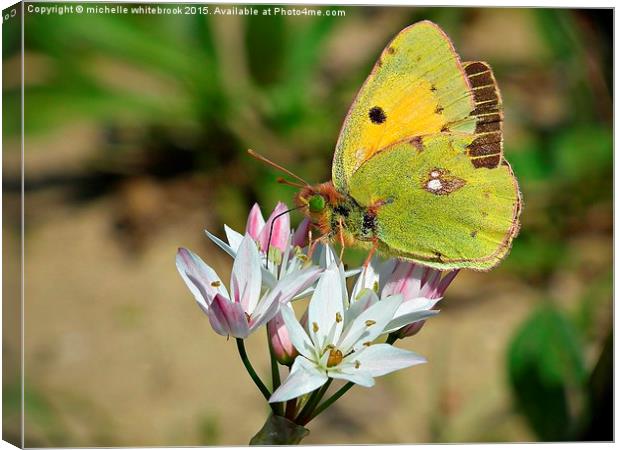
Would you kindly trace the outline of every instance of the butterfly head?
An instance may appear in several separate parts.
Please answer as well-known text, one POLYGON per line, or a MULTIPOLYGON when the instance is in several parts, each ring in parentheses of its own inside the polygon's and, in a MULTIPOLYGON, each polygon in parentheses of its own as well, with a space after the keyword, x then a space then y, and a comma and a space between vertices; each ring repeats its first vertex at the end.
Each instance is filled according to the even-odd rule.
POLYGON ((331 217, 335 207, 344 201, 344 197, 336 190, 331 182, 327 182, 316 185, 304 187, 298 193, 295 198, 296 203, 310 219, 315 227, 319 229, 323 235, 331 231, 331 217))

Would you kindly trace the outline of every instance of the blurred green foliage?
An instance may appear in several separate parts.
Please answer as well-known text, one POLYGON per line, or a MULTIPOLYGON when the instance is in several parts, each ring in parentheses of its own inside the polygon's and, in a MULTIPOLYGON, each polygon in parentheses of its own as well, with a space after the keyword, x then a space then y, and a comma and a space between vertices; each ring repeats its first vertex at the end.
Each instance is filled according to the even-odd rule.
MULTIPOLYGON (((241 228, 250 202, 258 201, 268 209, 278 200, 289 200, 294 192, 274 182, 277 173, 247 157, 245 150, 252 147, 314 183, 329 179, 331 156, 343 116, 388 38, 407 25, 421 19, 435 20, 452 38, 458 51, 468 54, 472 30, 485 30, 494 19, 487 10, 460 8, 398 8, 344 7, 346 18, 286 18, 281 16, 222 18, 198 16, 27 15, 25 19, 25 131, 28 137, 40 137, 76 123, 96 123, 105 139, 91 161, 84 167, 88 196, 96 178, 103 176, 105 186, 96 195, 112 195, 125 180, 146 176, 157 179, 205 178, 209 181, 207 195, 216 222, 241 228), (350 36, 373 35, 363 45, 350 36)), ((509 257, 495 273, 531 284, 545 301, 517 331, 508 352, 507 370, 517 406, 541 440, 577 439, 591 421, 592 373, 603 365, 589 362, 584 355, 602 343, 600 329, 611 331, 611 321, 596 311, 610 311, 611 279, 609 268, 588 259, 601 253, 598 248, 584 253, 582 242, 602 238, 611 246, 613 178, 612 86, 612 10, 537 9, 500 11, 524 20, 512 22, 511 40, 533 32, 532 49, 518 58, 501 49, 503 39, 494 37, 499 52, 473 55, 491 62, 503 93, 506 110, 506 154, 521 185, 524 201, 522 230, 509 257), (562 305, 552 292, 552 280, 565 272, 589 286, 575 310, 562 305)), ((42 426, 54 429, 47 404, 36 396, 28 399, 32 413, 42 426)), ((198 426, 203 443, 217 443, 219 436, 217 423, 206 417, 198 426)), ((20 39, 9 30, 5 34, 5 61, 18 57, 20 39)), ((19 85, 4 90, 4 111, 12 111, 20 101, 19 85)), ((19 117, 5 114, 4 130, 19 133, 19 117)))
POLYGON ((508 365, 510 380, 518 405, 539 437, 545 441, 564 441, 578 438, 577 430, 584 407, 587 375, 582 346, 575 328, 562 313, 549 304, 545 304, 535 311, 518 331, 508 351, 508 365))

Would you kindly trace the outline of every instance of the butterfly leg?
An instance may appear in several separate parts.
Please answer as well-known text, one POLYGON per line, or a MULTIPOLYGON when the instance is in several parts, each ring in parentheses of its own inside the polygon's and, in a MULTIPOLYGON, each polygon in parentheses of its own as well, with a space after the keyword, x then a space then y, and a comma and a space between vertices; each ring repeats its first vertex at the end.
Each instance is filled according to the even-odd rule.
POLYGON ((373 245, 370 251, 369 252, 367 257, 363 265, 364 269, 365 268, 369 266, 371 260, 378 248, 378 238, 374 237, 376 238, 373 238, 373 245))
POLYGON ((339 240, 341 247, 339 258, 342 262, 345 248, 345 242, 343 230, 343 220, 341 216, 339 219, 339 229, 338 233, 339 237, 339 240))

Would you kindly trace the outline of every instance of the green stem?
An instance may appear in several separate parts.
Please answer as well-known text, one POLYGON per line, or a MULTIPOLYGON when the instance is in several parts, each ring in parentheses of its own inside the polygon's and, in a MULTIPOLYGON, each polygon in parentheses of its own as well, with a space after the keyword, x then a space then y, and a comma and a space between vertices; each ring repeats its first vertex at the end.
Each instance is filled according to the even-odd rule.
POLYGON ((399 338, 398 337, 396 334, 397 333, 393 333, 389 334, 386 340, 386 343, 390 345, 394 344, 399 338))
MULTIPOLYGON (((253 368, 249 360, 245 347, 243 339, 236 338, 237 346, 241 359, 245 367, 249 374, 252 379, 267 401, 270 399, 271 394, 267 388, 253 368)), ((274 405, 270 404, 271 407, 275 414, 276 413, 274 405)))
MULTIPOLYGON (((272 347, 268 329, 267 330, 267 338, 270 357, 271 365, 272 386, 273 392, 280 386, 281 382, 279 370, 277 361, 272 347)), ((275 403, 275 409, 277 415, 282 415, 283 411, 283 405, 280 403, 275 403)))
POLYGON ((340 389, 329 398, 322 403, 310 416, 306 421, 302 422, 297 422, 303 425, 305 425, 321 413, 330 406, 348 391, 354 384, 353 382, 349 382, 340 389))
POLYGON ((296 423, 303 425, 309 421, 312 414, 314 410, 323 397, 333 380, 332 378, 329 378, 327 382, 319 389, 313 392, 313 393, 304 407, 296 419, 296 423))

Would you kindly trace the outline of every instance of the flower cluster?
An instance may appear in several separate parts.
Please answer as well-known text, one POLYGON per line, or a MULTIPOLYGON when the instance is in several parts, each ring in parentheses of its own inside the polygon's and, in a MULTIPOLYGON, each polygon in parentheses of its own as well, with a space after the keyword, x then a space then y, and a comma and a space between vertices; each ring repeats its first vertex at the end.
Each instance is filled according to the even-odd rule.
POLYGON ((321 407, 317 405, 333 379, 348 381, 347 388, 355 384, 371 388, 378 376, 425 362, 421 355, 393 346, 396 340, 411 336, 419 331, 426 319, 438 313, 436 306, 458 271, 444 272, 403 261, 373 259, 366 268, 346 271, 329 245, 309 241, 309 222, 305 219, 295 231, 291 230, 288 212, 284 204, 279 203, 266 221, 257 204, 250 210, 244 235, 225 226, 226 243, 207 231, 208 238, 234 258, 228 291, 214 270, 185 247, 178 250, 176 263, 179 272, 216 333, 236 338, 242 359, 248 371, 276 414, 302 425, 332 403, 327 399, 321 407), (273 360, 274 391, 270 392, 251 367, 242 340, 264 325, 267 329, 273 360), (298 319, 290 302, 304 298, 310 298, 302 318, 298 319), (280 384, 276 361, 291 368, 288 377, 280 384), (347 278, 359 274, 350 294, 347 289, 347 278), (276 405, 287 401, 286 413, 276 405))

